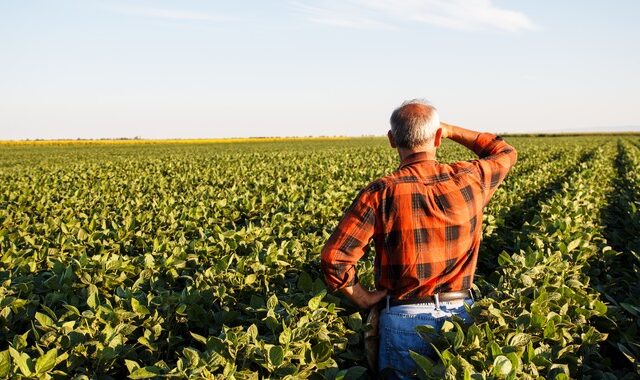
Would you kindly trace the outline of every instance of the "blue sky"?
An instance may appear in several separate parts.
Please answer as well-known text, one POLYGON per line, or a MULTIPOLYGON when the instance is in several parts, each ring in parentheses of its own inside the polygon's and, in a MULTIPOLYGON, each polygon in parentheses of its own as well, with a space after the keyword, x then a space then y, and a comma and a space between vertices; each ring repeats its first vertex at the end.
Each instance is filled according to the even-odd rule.
POLYGON ((381 135, 387 132, 390 112, 406 98, 427 98, 439 109, 442 120, 474 129, 498 132, 541 132, 591 130, 640 130, 640 30, 638 1, 432 0, 216 1, 209 0, 1 0, 0 5, 0 139, 133 137, 170 138, 318 135, 381 135))

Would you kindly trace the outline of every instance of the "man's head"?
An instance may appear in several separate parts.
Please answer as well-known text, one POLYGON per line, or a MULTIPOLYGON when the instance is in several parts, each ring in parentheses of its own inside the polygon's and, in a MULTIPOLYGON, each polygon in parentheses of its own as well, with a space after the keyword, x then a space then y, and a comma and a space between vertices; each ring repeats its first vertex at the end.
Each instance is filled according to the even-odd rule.
POLYGON ((399 107, 393 111, 390 119, 391 129, 388 134, 392 147, 396 148, 411 150, 433 149, 440 145, 440 120, 436 109, 426 101, 417 99, 413 99, 405 102, 399 107))

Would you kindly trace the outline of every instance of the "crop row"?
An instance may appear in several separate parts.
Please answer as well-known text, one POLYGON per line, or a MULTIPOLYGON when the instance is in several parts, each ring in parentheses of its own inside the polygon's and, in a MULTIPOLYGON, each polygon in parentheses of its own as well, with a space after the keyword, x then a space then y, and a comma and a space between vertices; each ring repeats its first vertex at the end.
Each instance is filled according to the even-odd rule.
POLYGON ((587 146, 570 146, 556 145, 560 152, 537 151, 537 156, 533 159, 529 160, 534 166, 531 170, 524 172, 517 170, 510 174, 504 184, 495 194, 485 211, 483 227, 483 240, 479 260, 479 274, 485 276, 491 274, 497 267, 497 255, 504 250, 515 251, 515 240, 523 224, 531 218, 538 211, 536 207, 554 194, 570 174, 580 169, 579 164, 588 160, 592 155, 587 146))
POLYGON ((640 286, 640 238, 638 234, 640 230, 640 175, 637 170, 640 166, 640 148, 626 141, 620 141, 617 146, 616 171, 614 182, 614 190, 609 195, 609 202, 602 212, 602 219, 605 226, 604 233, 608 243, 614 248, 606 251, 599 257, 589 263, 593 287, 598 290, 609 305, 607 316, 598 322, 598 328, 609 335, 601 347, 602 363, 617 378, 637 378, 640 374, 640 286))
MULTIPOLYGON (((597 345, 607 337, 591 325, 595 319, 606 315, 607 309, 598 292, 589 286, 589 278, 584 268, 587 262, 610 248, 604 246, 603 229, 600 223, 600 209, 606 205, 606 195, 614 174, 612 148, 610 144, 597 149, 589 160, 580 163, 544 201, 520 212, 525 215, 533 214, 533 218, 525 222, 507 246, 513 246, 514 251, 502 252, 498 258, 499 265, 493 290, 471 308, 476 322, 467 328, 456 323, 444 325, 444 335, 435 341, 439 348, 441 362, 437 364, 418 357, 424 371, 421 376, 434 378, 471 376, 487 378, 557 378, 580 377, 592 371, 597 345)), ((528 178, 521 178, 525 187, 528 178)))

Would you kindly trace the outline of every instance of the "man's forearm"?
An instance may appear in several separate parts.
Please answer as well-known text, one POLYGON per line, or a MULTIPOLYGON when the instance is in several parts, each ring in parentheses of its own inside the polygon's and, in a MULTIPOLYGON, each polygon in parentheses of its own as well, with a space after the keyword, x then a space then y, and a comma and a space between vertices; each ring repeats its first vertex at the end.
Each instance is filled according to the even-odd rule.
POLYGON ((480 133, 475 131, 470 130, 460 127, 444 123, 441 123, 443 130, 443 136, 460 144, 471 150, 475 149, 474 148, 474 144, 476 140, 480 133))
POLYGON ((341 289, 342 293, 346 295, 348 299, 361 308, 366 309, 370 308, 377 303, 388 294, 387 290, 379 291, 377 290, 373 291, 369 291, 363 288, 360 283, 357 283, 353 286, 346 287, 341 289))

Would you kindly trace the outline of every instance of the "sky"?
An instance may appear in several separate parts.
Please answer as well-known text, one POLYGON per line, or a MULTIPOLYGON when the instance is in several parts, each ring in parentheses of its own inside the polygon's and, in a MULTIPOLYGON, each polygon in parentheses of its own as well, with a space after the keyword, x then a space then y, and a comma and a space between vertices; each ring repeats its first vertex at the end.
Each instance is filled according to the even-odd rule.
POLYGON ((516 133, 632 130, 640 132, 640 1, 634 0, 605 1, 495 0, 305 0, 287 1, 143 0, 0 0, 0 140, 14 139, 111 138, 205 138, 281 136, 384 135, 388 129, 390 112, 406 99, 426 98, 439 110, 441 120, 475 130, 516 133))

